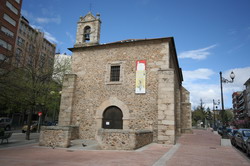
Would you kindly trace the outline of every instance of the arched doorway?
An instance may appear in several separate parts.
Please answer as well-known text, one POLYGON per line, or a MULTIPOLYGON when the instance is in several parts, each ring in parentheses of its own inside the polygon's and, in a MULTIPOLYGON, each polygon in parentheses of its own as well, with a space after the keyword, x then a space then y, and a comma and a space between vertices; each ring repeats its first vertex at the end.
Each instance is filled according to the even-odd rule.
POLYGON ((122 111, 117 107, 115 106, 111 106, 109 107, 104 111, 103 115, 102 124, 102 128, 107 129, 123 129, 123 119, 122 121, 123 116, 122 111))

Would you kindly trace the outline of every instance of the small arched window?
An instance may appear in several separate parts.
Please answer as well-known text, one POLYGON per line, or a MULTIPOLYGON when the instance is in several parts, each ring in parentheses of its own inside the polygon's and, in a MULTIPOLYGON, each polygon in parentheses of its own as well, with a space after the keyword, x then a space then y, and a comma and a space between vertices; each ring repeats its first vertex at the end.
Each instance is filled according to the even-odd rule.
POLYGON ((89 26, 86 26, 84 29, 84 42, 86 42, 90 41, 90 37, 91 29, 89 26))

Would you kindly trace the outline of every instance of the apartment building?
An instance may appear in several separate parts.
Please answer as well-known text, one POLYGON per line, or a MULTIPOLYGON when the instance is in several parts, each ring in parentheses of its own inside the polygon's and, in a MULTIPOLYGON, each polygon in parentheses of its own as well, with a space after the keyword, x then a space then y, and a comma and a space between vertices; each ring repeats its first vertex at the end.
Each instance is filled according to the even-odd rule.
POLYGON ((246 112, 249 118, 250 116, 250 77, 244 84, 246 88, 245 92, 246 98, 246 112))
POLYGON ((25 17, 21 16, 19 23, 18 33, 16 41, 15 52, 15 53, 12 60, 12 65, 17 67, 32 66, 36 68, 53 68, 53 67, 56 45, 47 40, 44 36, 44 33, 39 30, 34 28, 30 26, 29 22, 25 17))
POLYGON ((237 126, 242 128, 242 127, 246 128, 250 127, 250 79, 248 79, 244 84, 246 87, 246 89, 242 91, 235 92, 232 94, 234 114, 234 121, 236 125, 237 126))
POLYGON ((240 91, 233 93, 233 102, 234 114, 236 119, 240 120, 244 119, 246 111, 245 110, 245 91, 240 91))
POLYGON ((16 41, 18 28, 21 9, 22 4, 22 0, 1 0, 0 3, 0 60, 1 68, 11 63, 11 58, 9 57, 13 56, 15 49, 15 43, 16 41))

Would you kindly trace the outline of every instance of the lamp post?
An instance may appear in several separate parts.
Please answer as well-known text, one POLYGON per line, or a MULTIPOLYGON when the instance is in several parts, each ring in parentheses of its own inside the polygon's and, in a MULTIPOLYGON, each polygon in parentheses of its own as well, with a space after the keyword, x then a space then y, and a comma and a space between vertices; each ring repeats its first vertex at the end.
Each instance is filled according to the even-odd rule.
MULTIPOLYGON (((228 80, 223 77, 222 76, 222 72, 218 73, 220 74, 220 78, 221 94, 221 108, 222 108, 221 112, 221 116, 223 127, 225 124, 225 112, 224 107, 223 92, 223 88, 222 83, 233 83, 235 77, 235 73, 234 75, 233 70, 230 75, 231 80, 228 80)), ((224 138, 227 137, 225 131, 224 133, 224 129, 223 128, 223 133, 222 137, 224 138)))
POLYGON ((219 99, 216 103, 214 99, 213 100, 213 104, 214 118, 214 131, 217 131, 217 127, 215 127, 215 120, 216 122, 215 113, 215 105, 217 109, 217 105, 221 104, 220 103, 220 101, 219 99))

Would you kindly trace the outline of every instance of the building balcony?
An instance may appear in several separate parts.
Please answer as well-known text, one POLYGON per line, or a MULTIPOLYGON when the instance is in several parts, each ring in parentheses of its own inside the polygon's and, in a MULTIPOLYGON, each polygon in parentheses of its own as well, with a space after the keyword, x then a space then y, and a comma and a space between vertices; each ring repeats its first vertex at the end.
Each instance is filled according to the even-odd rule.
POLYGON ((241 115, 240 113, 238 117, 241 119, 245 117, 248 117, 248 114, 246 113, 241 113, 241 115))
POLYGON ((240 100, 238 104, 240 105, 245 102, 244 98, 240 100))
POLYGON ((239 96, 238 98, 241 99, 244 95, 243 91, 239 96))
POLYGON ((237 112, 241 112, 245 110, 245 106, 244 105, 240 107, 239 107, 237 112))

